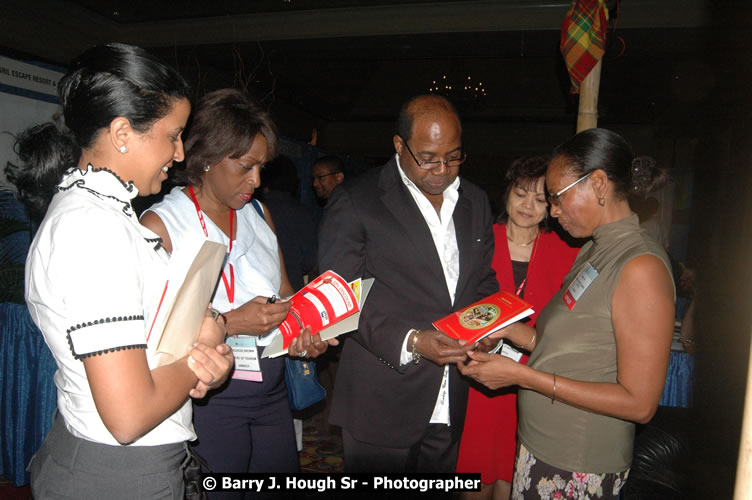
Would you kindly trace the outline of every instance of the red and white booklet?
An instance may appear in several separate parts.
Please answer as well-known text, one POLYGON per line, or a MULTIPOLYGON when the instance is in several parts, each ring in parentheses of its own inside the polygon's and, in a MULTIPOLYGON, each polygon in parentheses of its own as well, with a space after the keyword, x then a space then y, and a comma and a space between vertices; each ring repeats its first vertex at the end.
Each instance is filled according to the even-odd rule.
POLYGON ((328 270, 310 282, 289 299, 293 304, 287 317, 279 326, 280 334, 264 350, 261 358, 274 357, 286 354, 292 340, 298 336, 303 328, 310 325, 312 335, 319 333, 322 340, 327 340, 341 334, 357 329, 360 312, 373 282, 373 278, 363 280, 359 279, 349 283, 336 273, 328 270))
POLYGON ((506 291, 500 291, 432 323, 434 327, 452 337, 458 339, 463 339, 470 343, 476 342, 496 331, 530 315, 534 312, 531 305, 523 300, 513 293, 506 291))

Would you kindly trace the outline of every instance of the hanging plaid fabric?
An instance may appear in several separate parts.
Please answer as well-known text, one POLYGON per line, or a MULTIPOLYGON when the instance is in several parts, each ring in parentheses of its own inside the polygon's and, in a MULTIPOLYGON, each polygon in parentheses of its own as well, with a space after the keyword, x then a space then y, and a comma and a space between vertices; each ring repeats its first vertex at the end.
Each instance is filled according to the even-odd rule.
POLYGON ((561 34, 560 49, 568 69, 572 86, 570 92, 575 94, 579 93, 580 84, 602 57, 605 50, 605 44, 608 25, 608 10, 605 5, 605 0, 573 0, 572 5, 565 18, 561 28, 561 34))

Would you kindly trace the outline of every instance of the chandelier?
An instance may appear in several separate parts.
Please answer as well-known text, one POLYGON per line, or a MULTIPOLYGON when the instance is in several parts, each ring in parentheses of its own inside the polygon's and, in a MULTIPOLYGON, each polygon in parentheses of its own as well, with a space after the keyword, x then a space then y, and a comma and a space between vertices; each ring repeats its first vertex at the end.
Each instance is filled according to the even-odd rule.
POLYGON ((432 81, 428 89, 428 94, 438 94, 449 98, 454 102, 467 104, 481 101, 487 95, 482 81, 476 81, 470 75, 466 75, 456 78, 452 78, 444 74, 439 78, 432 81))

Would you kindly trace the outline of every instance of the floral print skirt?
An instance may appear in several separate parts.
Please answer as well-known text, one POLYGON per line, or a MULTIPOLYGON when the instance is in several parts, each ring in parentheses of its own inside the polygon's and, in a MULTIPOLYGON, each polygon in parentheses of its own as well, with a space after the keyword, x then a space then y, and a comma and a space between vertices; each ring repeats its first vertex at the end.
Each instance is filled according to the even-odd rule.
POLYGON ((585 500, 596 499, 618 499, 619 493, 629 475, 629 469, 619 473, 588 473, 572 472, 554 467, 539 460, 535 457, 520 443, 516 461, 511 496, 511 500, 523 500, 538 499, 542 500, 565 499, 585 500))

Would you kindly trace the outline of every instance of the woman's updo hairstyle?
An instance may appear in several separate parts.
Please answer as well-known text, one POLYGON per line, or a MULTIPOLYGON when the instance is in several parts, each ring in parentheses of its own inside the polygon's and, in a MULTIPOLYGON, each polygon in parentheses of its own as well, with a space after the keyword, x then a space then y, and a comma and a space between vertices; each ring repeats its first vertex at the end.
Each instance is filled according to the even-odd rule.
POLYGON ((642 196, 663 186, 669 178, 664 169, 658 168, 653 160, 647 162, 645 157, 634 158, 631 146, 618 134, 612 131, 600 128, 593 128, 581 132, 556 147, 552 156, 565 158, 572 174, 576 177, 580 177, 600 168, 606 173, 609 180, 613 182, 615 195, 623 199, 631 195, 642 196))
POLYGON ((186 167, 176 173, 176 182, 189 185, 200 185, 204 168, 219 162, 227 157, 239 158, 248 153, 257 134, 262 134, 267 142, 267 162, 275 158, 278 150, 278 133, 275 125, 266 111, 246 93, 236 89, 227 88, 211 92, 202 97, 194 110, 185 140, 186 167))
POLYGON ((157 121, 167 115, 175 101, 189 97, 189 86, 179 73, 139 47, 122 44, 112 43, 93 47, 86 51, 73 61, 58 85, 58 93, 62 106, 62 119, 32 127, 21 133, 16 140, 15 151, 21 160, 20 165, 7 164, 6 171, 8 179, 17 186, 20 198, 36 217, 44 214, 57 185, 61 180, 64 172, 78 164, 82 149, 92 147, 102 129, 107 128, 115 117, 126 117, 136 132, 145 133, 157 121))

